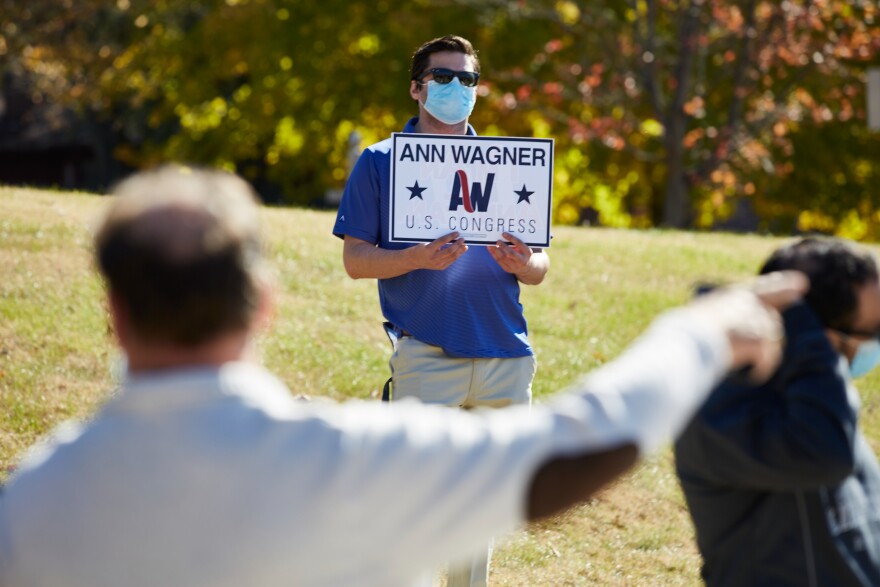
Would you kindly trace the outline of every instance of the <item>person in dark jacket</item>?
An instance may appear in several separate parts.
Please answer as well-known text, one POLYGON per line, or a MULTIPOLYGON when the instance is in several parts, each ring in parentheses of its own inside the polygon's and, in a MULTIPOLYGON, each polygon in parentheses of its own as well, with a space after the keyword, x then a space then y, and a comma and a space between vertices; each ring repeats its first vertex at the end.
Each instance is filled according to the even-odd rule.
POLYGON ((717 387, 675 444, 676 468, 695 527, 697 543, 703 559, 702 577, 709 587, 880 586, 880 471, 876 458, 858 426, 860 400, 851 379, 865 374, 880 362, 880 284, 876 262, 870 254, 841 239, 807 237, 782 247, 770 256, 760 273, 793 268, 807 273, 812 286, 804 300, 783 313, 786 343, 780 368, 763 386, 751 387, 745 379, 729 378, 717 387))

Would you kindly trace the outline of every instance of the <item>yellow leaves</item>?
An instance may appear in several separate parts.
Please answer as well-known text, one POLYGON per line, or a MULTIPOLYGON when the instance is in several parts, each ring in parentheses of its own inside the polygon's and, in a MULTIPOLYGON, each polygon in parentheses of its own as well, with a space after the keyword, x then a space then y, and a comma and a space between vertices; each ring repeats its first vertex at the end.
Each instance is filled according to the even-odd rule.
POLYGON ((640 130, 642 134, 651 137, 659 137, 663 135, 664 131, 663 125, 657 120, 648 118, 642 121, 640 125, 640 130))
POLYGON ((862 240, 871 235, 872 229, 876 230, 876 219, 863 216, 856 210, 850 210, 847 214, 839 223, 829 216, 817 211, 806 210, 801 212, 798 217, 798 229, 804 231, 816 231, 826 233, 832 233, 840 237, 856 240, 862 240))
POLYGON ((380 48, 380 40, 377 34, 364 34, 351 43, 348 48, 348 52, 352 55, 360 55, 368 57, 376 54, 380 48))
POLYGON ((623 207, 623 194, 619 193, 609 185, 603 184, 598 184, 593 191, 593 207, 599 211, 601 219, 603 225, 614 227, 625 227, 629 226, 630 220, 630 216, 623 207))
POLYGON ((113 67, 118 70, 125 69, 132 61, 135 55, 133 50, 130 48, 116 57, 113 62, 113 67))
POLYGON ((864 180, 872 175, 872 165, 866 159, 862 159, 855 164, 854 169, 854 175, 858 178, 864 181, 864 180))
POLYGON ((820 212, 808 210, 804 210, 798 215, 797 226, 798 230, 804 232, 809 232, 814 231, 826 233, 832 232, 835 226, 835 221, 827 215, 820 212))
POLYGON ((556 210, 555 221, 560 224, 571 225, 577 224, 580 218, 579 209, 574 205, 563 203, 565 204, 560 204, 556 210))
POLYGON ((567 167, 574 168, 581 165, 585 166, 589 164, 589 158, 581 149, 571 148, 565 151, 563 158, 567 167))
POLYGON ((247 84, 242 84, 233 94, 233 101, 237 103, 241 103, 247 100, 251 94, 252 90, 251 86, 247 84))
POLYGON ((143 90, 146 84, 146 80, 144 75, 142 71, 135 71, 127 78, 126 83, 127 87, 134 90, 143 90))
POLYGON ((282 157, 289 157, 297 155, 305 145, 305 136, 297 127, 294 118, 290 116, 285 116, 276 125, 274 141, 267 151, 265 158, 266 163, 270 166, 275 166, 281 161, 282 157))
POLYGON ((575 25, 580 19, 581 13, 578 5, 574 2, 568 0, 564 0, 556 3, 555 9, 561 20, 568 25, 575 25))
POLYGON ((287 56, 280 59, 279 64, 280 68, 284 71, 288 71, 292 68, 293 62, 291 58, 287 56))
POLYGON ((200 105, 193 109, 189 110, 183 104, 178 104, 175 108, 175 113, 180 119, 180 123, 183 128, 197 134, 205 132, 219 127, 226 116, 228 112, 228 106, 226 100, 221 97, 216 97, 211 100, 200 105))
POLYGON ((532 129, 533 136, 538 138, 549 137, 551 136, 552 128, 548 121, 543 118, 540 114, 536 113, 529 116, 529 123, 532 129))

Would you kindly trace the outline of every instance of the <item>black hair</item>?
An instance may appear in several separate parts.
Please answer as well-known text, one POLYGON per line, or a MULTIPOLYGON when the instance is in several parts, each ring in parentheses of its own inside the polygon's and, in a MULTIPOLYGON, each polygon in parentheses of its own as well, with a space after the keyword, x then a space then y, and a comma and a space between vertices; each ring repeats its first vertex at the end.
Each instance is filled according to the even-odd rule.
POLYGON ((869 281, 878 279, 878 269, 874 258, 868 251, 859 249, 852 243, 838 238, 809 236, 802 238, 778 249, 769 257, 760 270, 761 274, 783 270, 797 270, 806 274, 810 281, 810 288, 804 300, 816 313, 825 327, 846 331, 851 328, 858 309, 858 289, 869 281))

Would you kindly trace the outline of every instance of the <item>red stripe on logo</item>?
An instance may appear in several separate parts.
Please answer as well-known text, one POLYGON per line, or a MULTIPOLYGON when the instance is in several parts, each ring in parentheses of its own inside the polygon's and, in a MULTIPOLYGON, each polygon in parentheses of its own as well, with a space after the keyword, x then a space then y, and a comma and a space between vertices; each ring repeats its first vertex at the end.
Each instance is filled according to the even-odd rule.
POLYGON ((456 172, 458 175, 461 186, 462 194, 462 198, 466 211, 473 214, 473 204, 472 204, 469 192, 469 185, 467 181, 467 177, 464 170, 457 170, 456 172))

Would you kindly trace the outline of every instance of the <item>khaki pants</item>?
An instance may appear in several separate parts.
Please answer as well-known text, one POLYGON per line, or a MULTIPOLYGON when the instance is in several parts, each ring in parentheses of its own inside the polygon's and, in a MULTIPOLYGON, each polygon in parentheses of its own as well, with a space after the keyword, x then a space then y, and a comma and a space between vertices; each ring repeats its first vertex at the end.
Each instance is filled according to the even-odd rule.
POLYGON ((447 356, 441 348, 423 343, 410 336, 405 336, 398 341, 390 362, 393 381, 393 399, 413 397, 425 403, 470 409, 480 407, 500 408, 515 404, 528 404, 531 400, 531 386, 536 370, 535 356, 512 358, 456 358, 447 356))
MULTIPOLYGON (((409 335, 398 340, 390 362, 393 381, 393 401, 413 396, 425 403, 470 409, 475 408, 500 408, 515 404, 527 404, 531 402, 531 386, 536 370, 536 361, 534 356, 514 358, 481 358, 475 359, 449 357, 438 347, 423 343, 409 335)), ((492 547, 491 542, 485 551, 468 562, 450 565, 447 577, 447 587, 487 587, 492 547)))

